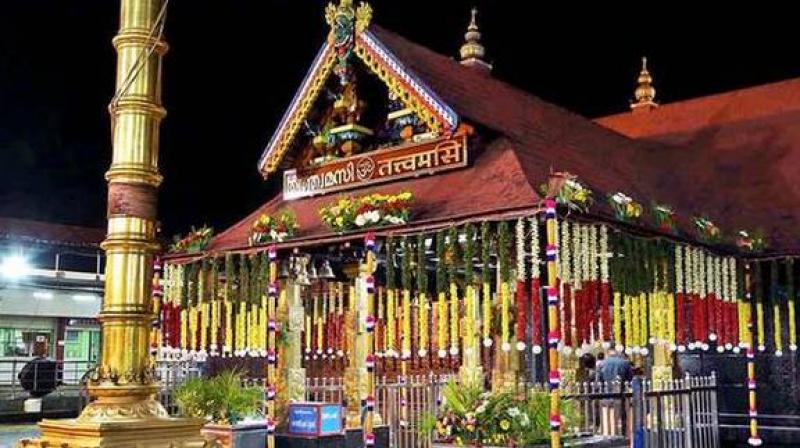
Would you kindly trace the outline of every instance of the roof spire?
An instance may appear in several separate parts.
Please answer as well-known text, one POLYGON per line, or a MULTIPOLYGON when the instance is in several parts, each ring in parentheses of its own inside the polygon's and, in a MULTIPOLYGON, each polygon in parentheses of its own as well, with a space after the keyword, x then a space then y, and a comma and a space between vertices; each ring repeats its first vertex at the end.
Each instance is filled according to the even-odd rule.
POLYGON ((650 110, 659 107, 655 100, 656 91, 652 84, 653 79, 647 68, 647 58, 642 56, 642 68, 638 77, 638 85, 634 92, 635 98, 635 102, 632 102, 631 107, 633 111, 642 110, 650 110))
POLYGON ((477 8, 473 7, 471 11, 471 20, 468 26, 467 31, 464 36, 465 42, 460 49, 461 64, 470 67, 476 67, 488 71, 492 68, 490 64, 486 63, 483 59, 485 55, 485 49, 481 42, 481 35, 477 23, 477 8))

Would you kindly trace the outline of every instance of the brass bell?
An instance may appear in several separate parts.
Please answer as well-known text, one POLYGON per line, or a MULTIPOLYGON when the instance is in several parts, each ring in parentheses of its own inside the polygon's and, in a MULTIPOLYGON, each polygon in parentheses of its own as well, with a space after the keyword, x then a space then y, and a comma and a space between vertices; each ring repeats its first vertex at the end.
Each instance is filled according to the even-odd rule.
POLYGON ((289 277, 290 277, 290 273, 288 261, 285 260, 280 263, 280 267, 279 272, 278 274, 279 278, 285 279, 289 277))
POLYGON ((310 260, 309 263, 310 264, 310 268, 308 272, 308 276, 309 280, 313 281, 318 279, 319 278, 315 264, 313 260, 310 260))
POLYGON ((304 286, 309 286, 311 283, 309 278, 309 274, 307 268, 308 259, 303 257, 296 259, 297 269, 296 280, 296 284, 304 286))
POLYGON ((324 261, 319 274, 319 278, 326 279, 334 279, 337 277, 336 276, 333 271, 331 266, 329 260, 324 260, 324 261))

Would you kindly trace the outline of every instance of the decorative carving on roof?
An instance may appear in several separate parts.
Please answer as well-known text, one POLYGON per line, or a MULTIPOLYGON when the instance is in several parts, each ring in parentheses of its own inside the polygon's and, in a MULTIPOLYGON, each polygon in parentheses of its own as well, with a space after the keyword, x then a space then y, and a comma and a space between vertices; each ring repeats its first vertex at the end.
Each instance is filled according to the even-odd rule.
MULTIPOLYGON (((303 129, 309 137, 307 144, 292 159, 294 167, 318 165, 340 157, 350 157, 368 150, 446 136, 453 133, 458 125, 458 118, 455 112, 413 74, 367 30, 373 13, 371 7, 363 1, 356 9, 351 1, 343 0, 337 5, 330 3, 326 10, 326 21, 331 28, 329 36, 273 136, 259 162, 259 169, 265 177, 279 169, 284 159, 303 129), (363 119, 366 106, 364 86, 359 80, 364 73, 377 77, 388 91, 386 120, 379 125, 363 119), (312 111, 319 111, 320 94, 326 91, 334 103, 326 113, 308 119, 312 111), (328 80, 333 73, 338 78, 337 86, 331 86, 328 80), (364 69, 360 70, 356 61, 363 62, 364 69)), ((372 114, 379 111, 380 107, 372 107, 372 114)))

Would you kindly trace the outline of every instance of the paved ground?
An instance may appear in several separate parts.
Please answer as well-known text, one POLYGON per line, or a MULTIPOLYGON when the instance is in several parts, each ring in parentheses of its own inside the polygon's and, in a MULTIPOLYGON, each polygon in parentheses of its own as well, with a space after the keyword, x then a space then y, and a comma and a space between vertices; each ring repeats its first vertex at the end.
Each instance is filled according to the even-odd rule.
POLYGON ((9 448, 14 447, 17 441, 21 438, 29 438, 37 436, 39 433, 37 425, 10 425, 0 424, 0 448, 9 448))

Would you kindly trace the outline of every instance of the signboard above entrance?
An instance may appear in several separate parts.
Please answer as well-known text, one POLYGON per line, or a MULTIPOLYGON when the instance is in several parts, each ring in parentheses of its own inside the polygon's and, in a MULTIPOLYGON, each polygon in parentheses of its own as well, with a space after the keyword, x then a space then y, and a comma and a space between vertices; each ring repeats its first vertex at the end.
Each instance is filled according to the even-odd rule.
POLYGON ((468 162, 467 133, 460 133, 453 136, 436 139, 420 143, 413 143, 366 153, 331 161, 316 167, 300 170, 288 170, 284 172, 283 185, 283 198, 288 200, 317 195, 406 178, 432 174, 466 166, 468 162))

